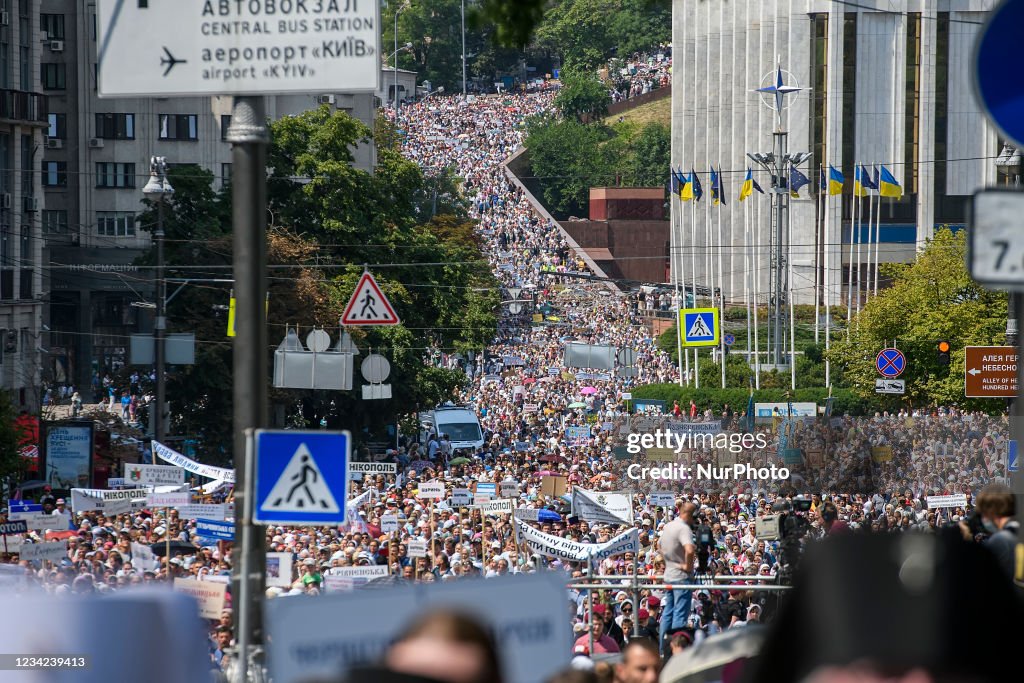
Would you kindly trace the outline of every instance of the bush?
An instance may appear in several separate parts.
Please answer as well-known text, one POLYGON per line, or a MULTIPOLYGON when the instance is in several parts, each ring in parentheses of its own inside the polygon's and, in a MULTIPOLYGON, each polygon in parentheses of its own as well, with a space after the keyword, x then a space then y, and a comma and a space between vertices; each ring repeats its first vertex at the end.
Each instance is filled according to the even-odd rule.
MULTIPOLYGON (((632 392, 634 398, 664 400, 669 407, 676 400, 685 408, 692 398, 700 410, 709 408, 716 413, 720 413, 726 403, 738 412, 745 410, 750 396, 749 390, 744 388, 731 388, 723 389, 716 387, 698 389, 691 386, 680 386, 676 384, 652 384, 635 388, 632 392)), ((786 389, 761 389, 754 392, 754 402, 813 402, 823 406, 828 396, 828 390, 823 388, 798 389, 794 391, 786 389)), ((881 405, 861 398, 853 394, 849 389, 833 390, 833 415, 863 415, 881 409, 881 405)))

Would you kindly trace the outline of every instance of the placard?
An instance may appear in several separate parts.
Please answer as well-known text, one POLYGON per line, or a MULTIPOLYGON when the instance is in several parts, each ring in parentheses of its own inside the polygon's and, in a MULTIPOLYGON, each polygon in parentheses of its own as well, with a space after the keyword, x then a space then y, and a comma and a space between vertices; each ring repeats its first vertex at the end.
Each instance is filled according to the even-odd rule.
POLYGON ((357 587, 379 578, 383 578, 389 575, 388 567, 383 565, 369 565, 371 566, 337 567, 329 570, 323 576, 325 590, 332 592, 352 590, 357 587))
POLYGON ((124 464, 124 478, 127 483, 146 485, 171 485, 185 483, 185 472, 183 468, 169 465, 124 464))
POLYGON ((410 539, 406 542, 407 552, 407 556, 411 558, 422 558, 427 556, 427 541, 424 539, 410 539))
POLYGON ((64 540, 58 542, 23 544, 19 551, 19 558, 22 560, 43 561, 58 562, 67 557, 67 544, 64 540))
POLYGON ((290 587, 292 583, 292 569, 293 557, 291 552, 268 552, 266 555, 266 586, 290 587))
POLYGON ((391 514, 386 514, 381 516, 380 521, 380 526, 382 533, 390 533, 397 532, 399 528, 399 519, 397 515, 391 514))
POLYGON ((433 499, 443 499, 445 496, 445 486, 443 481, 431 481, 429 482, 425 482, 420 485, 416 494, 418 498, 433 499))
POLYGON ((967 507, 967 499, 966 494, 954 494, 950 495, 927 496, 927 505, 928 509, 943 508, 967 507))
POLYGON ((223 583, 203 581, 191 579, 175 578, 173 584, 174 590, 191 596, 197 600, 200 617, 206 619, 219 619, 223 610, 227 586, 223 583))
POLYGON ((490 515, 511 514, 513 510, 513 500, 505 498, 484 502, 479 506, 483 515, 490 515))
POLYGON ((506 480, 499 483, 499 492, 501 498, 518 498, 520 494, 519 483, 512 480, 506 480))
POLYGON ((384 462, 349 462, 349 472, 353 473, 393 475, 397 474, 397 464, 384 462))
POLYGON ((217 520, 224 520, 228 517, 226 504, 190 504, 178 506, 179 518, 188 519, 196 519, 201 518, 217 520))
POLYGON ((468 488, 455 488, 452 493, 451 500, 452 506, 457 507, 470 506, 473 502, 473 492, 468 488))
POLYGON ((651 492, 648 496, 648 502, 650 506, 670 508, 675 506, 675 495, 671 492, 651 492))
POLYGON ((185 491, 180 493, 152 493, 146 496, 146 504, 153 507, 175 507, 190 504, 191 495, 185 491))

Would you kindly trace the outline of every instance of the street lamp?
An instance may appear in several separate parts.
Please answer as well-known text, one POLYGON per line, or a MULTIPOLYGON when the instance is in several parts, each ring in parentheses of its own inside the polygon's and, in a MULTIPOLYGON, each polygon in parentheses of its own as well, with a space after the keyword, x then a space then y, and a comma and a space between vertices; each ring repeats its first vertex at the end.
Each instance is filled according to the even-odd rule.
MULTIPOLYGON (((399 51, 398 42, 398 18, 401 11, 408 8, 410 3, 407 1, 396 9, 394 17, 394 41, 395 49, 393 55, 397 55, 399 51)), ((397 57, 394 64, 394 90, 395 120, 397 126, 399 106, 398 85, 398 76, 397 57)), ((411 47, 411 43, 407 43, 405 47, 411 47)))
POLYGON ((166 177, 167 167, 166 158, 153 156, 150 162, 150 178, 142 191, 145 195, 156 198, 158 214, 157 228, 153 234, 156 248, 156 309, 154 329, 154 348, 156 372, 156 387, 154 437, 157 441, 163 441, 165 436, 165 348, 164 340, 166 332, 164 257, 164 210, 165 198, 175 192, 166 177))
POLYGON ((398 72, 397 59, 396 57, 398 53, 412 48, 412 43, 407 41, 403 46, 398 48, 389 55, 385 60, 385 62, 389 61, 394 58, 394 67, 393 65, 394 81, 395 104, 396 114, 396 122, 397 124, 398 90, 398 72))
POLYGON ((461 5, 461 20, 462 42, 462 74, 463 96, 465 98, 467 94, 466 49, 465 9, 465 0, 462 0, 461 5))

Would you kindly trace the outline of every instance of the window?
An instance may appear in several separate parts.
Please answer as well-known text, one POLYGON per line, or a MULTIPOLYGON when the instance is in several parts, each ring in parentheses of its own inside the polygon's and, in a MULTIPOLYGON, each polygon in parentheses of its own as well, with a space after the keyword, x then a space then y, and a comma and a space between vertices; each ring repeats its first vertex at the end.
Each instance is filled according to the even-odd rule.
POLYGON ((27 266, 31 264, 33 255, 33 242, 32 229, 30 225, 21 225, 21 239, 20 256, 22 265, 27 266))
POLYGON ((136 217, 134 213, 130 212, 97 212, 97 231, 98 235, 117 237, 134 236, 136 233, 135 229, 136 217))
POLYGON ((135 139, 134 120, 134 113, 96 113, 96 137, 104 139, 135 139))
POLYGON ((106 162, 98 162, 96 165, 96 188, 134 188, 136 184, 134 163, 106 162))
POLYGON ((12 192, 12 156, 11 139, 10 134, 6 133, 0 133, 0 192, 12 192))
POLYGON ((227 141, 227 137, 228 131, 230 127, 232 116, 230 115, 221 115, 220 120, 221 137, 221 141, 227 141))
POLYGON ((65 64, 61 63, 44 63, 42 66, 42 85, 45 90, 62 90, 66 88, 66 71, 65 64))
POLYGON ((33 84, 32 59, 32 49, 30 41, 32 37, 30 8, 32 4, 30 0, 19 0, 18 6, 19 14, 19 39, 21 44, 19 48, 20 72, 20 89, 24 91, 34 91, 33 84))
POLYGON ((0 43, 0 88, 6 89, 10 87, 11 58, 10 53, 10 44, 5 35, 4 38, 0 43))
POLYGON ((12 234, 10 225, 2 225, 0 228, 0 267, 5 268, 9 268, 13 266, 12 242, 12 234))
POLYGON ((40 14, 40 30, 46 32, 48 40, 63 40, 65 37, 64 18, 64 14, 40 14))
POLYGON ((45 234, 62 234, 67 232, 68 224, 68 212, 65 210, 44 210, 42 213, 42 227, 45 234))
POLYGON ((134 113, 105 113, 103 114, 96 114, 96 137, 107 139, 135 139, 134 118, 134 113))
POLYGON ((56 161, 42 161, 42 183, 44 187, 65 187, 67 184, 67 163, 56 161))
POLYGON ((231 180, 232 174, 232 163, 221 163, 221 181, 223 186, 229 185, 231 180))
POLYGON ((58 113, 48 113, 48 125, 47 136, 53 138, 66 139, 66 114, 58 113))
POLYGON ((35 154, 35 147, 32 135, 21 135, 21 192, 22 196, 30 196, 33 192, 35 186, 34 179, 34 165, 33 161, 35 154))
POLYGON ((159 138, 165 140, 197 140, 197 115, 186 114, 184 115, 179 115, 159 114, 159 138))

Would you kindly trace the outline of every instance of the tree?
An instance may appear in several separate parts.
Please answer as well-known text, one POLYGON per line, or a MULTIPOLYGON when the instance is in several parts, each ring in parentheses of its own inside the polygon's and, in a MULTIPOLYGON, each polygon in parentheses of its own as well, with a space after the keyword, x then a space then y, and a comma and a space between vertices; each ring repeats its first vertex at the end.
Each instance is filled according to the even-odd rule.
POLYGON ((666 170, 670 165, 671 135, 668 127, 658 123, 647 123, 630 142, 630 157, 625 166, 627 171, 624 180, 624 184, 637 187, 651 187, 664 186, 666 182, 666 170))
POLYGON ((907 355, 907 368, 900 377, 906 381, 906 399, 917 405, 926 404, 957 405, 984 410, 1001 409, 1003 404, 981 399, 969 400, 964 397, 964 346, 1004 343, 1007 308, 1007 294, 986 289, 971 279, 965 265, 965 232, 938 231, 913 264, 883 265, 883 276, 894 280, 893 285, 869 300, 859 315, 853 320, 849 338, 835 342, 830 351, 830 359, 841 367, 850 386, 863 396, 874 393, 874 380, 880 376, 875 367, 876 356, 881 349, 895 345, 907 355), (951 365, 939 364, 935 347, 939 340, 948 340, 953 348, 951 365))
POLYGON ((543 189, 542 193, 548 209, 562 215, 586 216, 590 187, 612 184, 616 178, 602 145, 609 139, 609 131, 601 126, 583 124, 574 119, 560 120, 550 116, 533 118, 528 124, 525 145, 529 149, 532 175, 543 189))
POLYGON ((592 120, 602 117, 607 113, 609 101, 609 93, 607 87, 593 75, 579 72, 565 72, 561 79, 562 87, 555 99, 555 104, 564 118, 575 118, 582 121, 586 116, 592 120))

